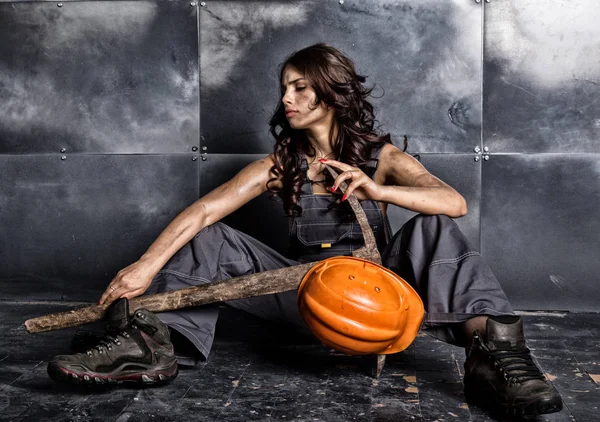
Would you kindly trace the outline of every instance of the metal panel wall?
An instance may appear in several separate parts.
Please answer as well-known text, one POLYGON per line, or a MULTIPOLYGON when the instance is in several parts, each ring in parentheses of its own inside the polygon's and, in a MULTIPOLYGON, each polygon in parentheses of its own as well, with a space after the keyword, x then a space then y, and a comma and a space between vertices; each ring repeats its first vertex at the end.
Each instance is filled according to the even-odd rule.
POLYGON ((482 215, 482 253, 489 261, 495 273, 501 281, 513 305, 520 309, 576 310, 597 311, 600 301, 598 267, 600 252, 600 221, 597 211, 600 207, 600 161, 598 155, 571 154, 567 155, 545 154, 520 154, 516 155, 493 155, 483 168, 482 215))
POLYGON ((96 1, 92 2, 0 2, 0 215, 0 288, 3 298, 38 299, 96 300, 117 271, 138 258, 157 235, 179 211, 197 198, 199 193, 199 168, 196 153, 199 147, 199 86, 197 9, 188 2, 152 1, 96 1))
POLYGON ((485 4, 484 87, 484 124, 483 131, 485 143, 493 153, 557 153, 600 152, 600 69, 600 25, 600 6, 596 0, 579 0, 575 3, 561 0, 549 0, 542 2, 524 2, 516 0, 503 0, 485 4))
MULTIPOLYGON (((367 83, 375 87, 373 100, 382 129, 391 132, 394 142, 401 146, 403 134, 409 136, 409 152, 420 151, 424 166, 456 187, 467 198, 470 215, 457 222, 474 245, 479 247, 479 218, 480 164, 468 153, 480 145, 481 117, 481 51, 482 11, 480 5, 467 1, 389 1, 385 0, 340 2, 336 1, 208 1, 199 10, 200 34, 202 150, 207 153, 207 160, 201 163, 201 192, 207 191, 226 179, 222 172, 230 175, 252 160, 272 151, 272 141, 268 133, 267 123, 279 100, 279 66, 291 52, 317 42, 326 42, 346 52, 354 61, 359 72, 368 76, 367 83)), ((281 203, 267 200, 266 196, 248 205, 225 221, 283 252, 286 248, 287 224, 282 216, 281 203), (255 224, 262 219, 269 222, 268 228, 255 224)), ((389 212, 394 230, 415 214, 391 206, 389 212)))
POLYGON ((481 85, 481 7, 474 2, 463 0, 446 1, 424 0, 391 1, 387 0, 347 1, 328 0, 323 1, 207 1, 200 9, 200 35, 202 136, 209 153, 266 153, 272 150, 265 123, 275 109, 279 96, 279 65, 292 52, 317 42, 327 42, 348 53, 354 60, 359 71, 368 76, 368 83, 375 86, 377 115, 382 127, 398 140, 406 134, 411 138, 411 150, 423 152, 470 152, 480 139, 481 85))
POLYGON ((600 52, 599 35, 600 8, 596 0, 529 2, 506 0, 485 4, 483 140, 490 160, 483 162, 481 226, 482 230, 482 250, 515 306, 520 309, 599 310, 600 296, 598 266, 600 251, 600 221, 597 216, 600 205, 600 100, 600 52))
POLYGON ((174 153, 191 152, 193 147, 198 145, 198 118, 199 108, 198 89, 197 26, 196 11, 189 3, 160 1, 91 1, 87 2, 63 2, 59 8, 55 2, 0 3, 0 117, 0 153, 58 153, 63 149, 69 153, 174 153))
MULTIPOLYGON (((518 309, 598 310, 598 219, 593 215, 599 200, 599 112, 600 48, 596 42, 600 10, 595 1, 526 3, 510 0, 479 2, 472 0, 327 0, 287 1, 279 0, 182 2, 165 0, 57 2, 17 2, 0 0, 0 278, 3 298, 95 299, 113 273, 141 254, 154 237, 175 214, 198 197, 223 182, 249 162, 272 151, 267 124, 279 98, 278 66, 289 53, 316 42, 325 41, 348 53, 375 88, 373 100, 382 129, 390 132, 398 146, 404 134, 409 136, 409 153, 420 153, 424 165, 467 197, 470 214, 457 222, 470 241, 480 248, 518 309)), ((281 212, 281 204, 264 195, 225 220, 284 253, 287 223, 281 212)), ((389 210, 395 230, 413 213, 393 207, 389 210)))
POLYGON ((80 299, 96 299, 119 269, 136 260, 158 234, 179 211, 198 197, 198 167, 189 156, 139 155, 82 155, 69 155, 66 161, 55 155, 0 155, 0 180, 9 181, 0 188, 0 288, 4 297, 39 299, 43 298, 75 300, 80 299))

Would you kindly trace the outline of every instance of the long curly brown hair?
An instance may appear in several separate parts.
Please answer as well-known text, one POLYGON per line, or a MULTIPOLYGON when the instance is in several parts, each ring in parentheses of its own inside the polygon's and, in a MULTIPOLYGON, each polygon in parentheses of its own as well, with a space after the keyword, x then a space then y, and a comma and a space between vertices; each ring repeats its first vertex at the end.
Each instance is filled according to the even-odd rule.
MULTIPOLYGON (((317 97, 315 107, 322 103, 334 109, 337 129, 337 139, 333 142, 335 159, 357 167, 362 167, 368 162, 372 148, 379 147, 384 143, 391 143, 389 134, 381 134, 375 127, 376 123, 373 106, 367 99, 373 90, 364 86, 367 77, 358 74, 352 61, 338 50, 324 43, 320 43, 305 48, 290 55, 281 66, 280 82, 286 66, 292 66, 302 74, 315 91, 317 97)), ((316 152, 308 140, 303 130, 292 129, 285 115, 285 106, 280 100, 277 108, 270 120, 270 133, 275 138, 274 153, 274 165, 270 170, 275 176, 268 181, 267 188, 282 199, 285 212, 289 216, 301 215, 301 208, 298 204, 304 177, 301 167, 303 156, 314 157, 316 152), (282 188, 275 188, 268 185, 277 180, 282 181, 282 188)), ((334 136, 334 126, 330 135, 334 136)))

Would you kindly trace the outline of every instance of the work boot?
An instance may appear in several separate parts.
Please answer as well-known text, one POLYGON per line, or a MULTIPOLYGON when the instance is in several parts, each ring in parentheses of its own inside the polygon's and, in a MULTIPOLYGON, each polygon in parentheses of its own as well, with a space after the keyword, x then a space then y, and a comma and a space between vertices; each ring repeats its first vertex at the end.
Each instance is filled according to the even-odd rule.
POLYGON ((177 377, 178 368, 172 344, 170 340, 168 327, 147 309, 139 309, 130 318, 127 299, 120 299, 107 310, 108 325, 105 336, 93 347, 82 353, 56 356, 48 365, 48 375, 57 382, 96 384, 119 384, 123 382, 135 382, 143 384, 157 384, 167 382, 177 377))
POLYGON ((533 361, 529 350, 525 344, 522 319, 517 316, 502 316, 500 317, 489 317, 486 324, 486 332, 484 336, 476 330, 464 364, 465 370, 464 382, 465 394, 467 401, 485 408, 524 418, 530 418, 540 414, 556 412, 562 410, 562 401, 558 392, 548 381, 533 361))
POLYGON ((108 334, 114 337, 126 326, 129 320, 129 304, 126 298, 116 300, 107 310, 105 319, 107 322, 104 332, 95 330, 78 329, 73 336, 71 343, 71 351, 74 353, 83 353, 95 346, 108 334))

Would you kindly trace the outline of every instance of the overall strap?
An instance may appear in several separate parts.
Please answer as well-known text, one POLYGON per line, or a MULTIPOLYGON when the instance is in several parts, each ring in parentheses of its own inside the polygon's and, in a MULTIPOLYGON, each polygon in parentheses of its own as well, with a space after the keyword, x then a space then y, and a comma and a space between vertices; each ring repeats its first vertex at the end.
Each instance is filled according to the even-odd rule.
POLYGON ((303 183, 301 187, 301 193, 303 194, 307 194, 309 195, 313 193, 312 190, 312 186, 310 181, 308 178, 308 168, 309 170, 308 162, 305 156, 303 155, 301 159, 301 164, 300 168, 302 173, 303 179, 303 183))
POLYGON ((369 177, 373 179, 377 170, 378 165, 379 161, 379 157, 382 151, 386 144, 382 143, 380 146, 376 146, 371 149, 371 153, 369 159, 365 165, 365 169, 364 171, 369 177))

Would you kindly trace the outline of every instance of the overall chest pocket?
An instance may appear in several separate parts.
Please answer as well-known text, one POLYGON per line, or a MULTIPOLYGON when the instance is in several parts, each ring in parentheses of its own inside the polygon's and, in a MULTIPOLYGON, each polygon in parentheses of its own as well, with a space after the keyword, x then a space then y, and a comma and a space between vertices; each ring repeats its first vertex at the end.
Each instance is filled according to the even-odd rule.
MULTIPOLYGON (((306 246, 311 246, 334 245, 346 239, 354 239, 353 227, 353 223, 321 222, 298 222, 296 226, 296 235, 299 242, 306 246)), ((359 232, 359 235, 362 239, 362 235, 359 232)))
MULTIPOLYGON (((364 241, 360 225, 356 222, 346 222, 342 223, 336 222, 298 222, 296 225, 296 235, 299 242, 306 246, 314 246, 331 245, 331 247, 341 242, 346 243, 350 242, 355 246, 359 247, 363 245, 364 241)), ((370 225, 376 237, 379 229, 379 225, 370 225)))

